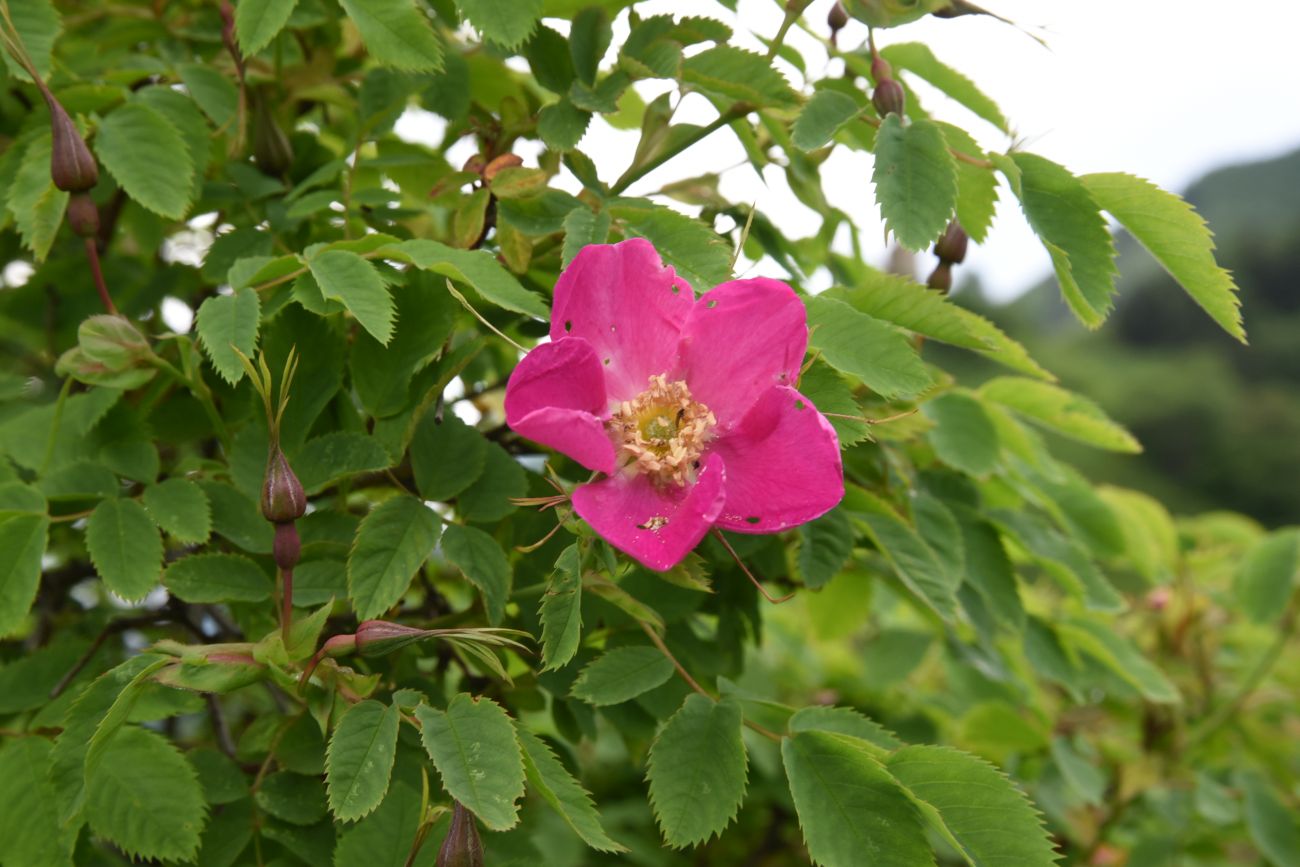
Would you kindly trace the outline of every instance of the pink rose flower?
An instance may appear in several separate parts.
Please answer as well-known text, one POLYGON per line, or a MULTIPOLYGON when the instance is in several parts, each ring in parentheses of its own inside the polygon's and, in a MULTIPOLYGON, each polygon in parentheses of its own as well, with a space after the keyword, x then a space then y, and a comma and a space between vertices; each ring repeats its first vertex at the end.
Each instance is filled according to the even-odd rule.
POLYGON ((772 533, 810 521, 836 506, 844 492, 839 444, 832 426, 795 387, 808 339, 805 308, 789 285, 763 277, 722 283, 696 300, 690 286, 662 263, 652 244, 639 238, 616 244, 586 246, 560 276, 555 288, 549 342, 530 350, 510 376, 504 401, 508 426, 521 435, 561 452, 605 477, 578 487, 571 498, 576 512, 610 543, 653 570, 667 570, 684 558, 713 526, 741 533, 772 533))

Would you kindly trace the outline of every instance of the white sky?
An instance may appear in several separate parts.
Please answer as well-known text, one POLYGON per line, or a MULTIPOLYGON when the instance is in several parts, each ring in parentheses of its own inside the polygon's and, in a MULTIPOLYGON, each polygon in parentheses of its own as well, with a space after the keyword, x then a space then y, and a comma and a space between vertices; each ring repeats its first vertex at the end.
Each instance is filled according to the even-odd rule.
MULTIPOLYGON (((1049 157, 1077 173, 1120 170, 1141 175, 1178 192, 1208 170, 1230 163, 1273 156, 1300 146, 1300 71, 1295 62, 1300 5, 1276 0, 1236 3, 1174 0, 987 0, 986 6, 1046 37, 1048 50, 1015 29, 980 15, 948 20, 932 19, 878 33, 878 44, 922 40, 939 59, 969 76, 1000 105, 1027 149, 1049 157)), ((979 271, 987 290, 996 297, 1013 297, 1050 272, 1050 263, 1005 187, 988 243, 972 248, 965 267, 979 271)), ((840 148, 822 167, 832 201, 858 219, 874 262, 883 265, 885 249, 870 179, 871 157, 840 148)), ((723 173, 723 192, 737 201, 752 201, 793 238, 813 234, 821 220, 792 196, 775 168, 762 181, 744 165, 723 173)), ((650 0, 636 6, 641 15, 664 12, 720 17, 741 32, 776 33, 783 4, 775 0, 739 0, 739 17, 715 3, 698 0, 650 0)), ((732 167, 746 159, 734 137, 725 130, 633 185, 629 194, 650 192, 668 181, 732 167)), ((611 180, 629 162, 637 134, 615 131, 597 119, 581 144, 611 180)), ((966 127, 989 148, 1005 150, 1006 137, 936 92, 922 90, 922 101, 932 113, 966 127)), ((828 69, 819 43, 795 30, 787 41, 809 58, 809 73, 820 76, 828 69)), ((686 100, 675 119, 703 123, 716 115, 702 98, 686 100)), ((865 41, 866 29, 855 21, 840 34, 841 47, 855 47, 865 41)), ((832 0, 814 0, 804 19, 822 28, 832 0)), ((663 91, 667 82, 641 84, 651 94, 663 91)), ((925 254, 918 265, 923 277, 933 261, 925 254)), ((796 71, 781 65, 796 86, 802 85, 796 71)))

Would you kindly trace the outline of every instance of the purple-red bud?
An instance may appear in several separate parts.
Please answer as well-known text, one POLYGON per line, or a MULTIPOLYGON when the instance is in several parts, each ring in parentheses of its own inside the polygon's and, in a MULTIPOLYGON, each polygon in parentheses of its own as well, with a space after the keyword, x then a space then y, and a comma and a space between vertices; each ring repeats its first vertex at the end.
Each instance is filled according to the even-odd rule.
POLYGON ((275 524, 275 534, 273 544, 273 557, 278 567, 286 573, 291 573, 299 560, 301 548, 300 538, 294 522, 290 521, 275 524))
POLYGON ((484 863, 483 849, 473 815, 460 802, 454 802, 451 823, 435 863, 435 867, 483 867, 484 863))
POLYGON ((357 645, 356 636, 352 634, 334 635, 326 641, 322 647, 323 654, 332 658, 347 656, 357 651, 357 645))
POLYGON ((936 242, 934 246, 934 253, 941 261, 956 264, 960 264, 966 256, 968 244, 968 237, 958 222, 954 219, 947 226, 944 232, 936 242))
POLYGON ((842 3, 837 0, 832 6, 828 14, 827 23, 832 33, 832 37, 840 30, 848 24, 849 17, 842 3))
POLYGON ((893 78, 891 65, 881 56, 877 54, 873 59, 871 65, 871 74, 874 81, 878 84, 882 82, 893 78))
POLYGON ((268 460, 261 500, 262 515, 269 521, 279 524, 292 522, 303 516, 306 510, 306 497, 301 485, 281 450, 276 445, 271 451, 268 460))
POLYGON ((47 88, 41 83, 40 89, 50 111, 52 136, 51 176, 56 188, 70 192, 84 192, 95 187, 98 181, 98 170, 96 162, 76 126, 64 108, 47 88))
POLYGON ((83 192, 74 194, 69 201, 66 213, 67 222, 75 234, 84 238, 96 237, 99 230, 99 213, 96 205, 89 195, 83 192))
POLYGON ((355 634, 357 651, 363 656, 369 657, 384 655, 428 636, 432 633, 428 630, 380 620, 368 620, 360 623, 355 634))
POLYGON ((952 283, 951 263, 945 261, 941 261, 930 275, 926 284, 931 288, 946 294, 950 291, 952 283))
POLYGON ((882 119, 892 112, 902 118, 904 112, 905 102, 905 92, 901 84, 892 78, 886 78, 879 82, 872 96, 872 102, 882 119))

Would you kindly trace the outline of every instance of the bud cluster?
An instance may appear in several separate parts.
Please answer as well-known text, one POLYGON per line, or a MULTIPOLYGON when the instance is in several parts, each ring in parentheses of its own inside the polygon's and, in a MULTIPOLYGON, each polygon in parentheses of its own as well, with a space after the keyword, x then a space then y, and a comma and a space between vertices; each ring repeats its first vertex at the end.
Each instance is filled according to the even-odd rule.
POLYGON ((964 261, 968 245, 968 237, 958 222, 954 220, 949 223, 944 232, 936 242, 933 251, 938 258, 939 262, 927 281, 930 287, 946 294, 952 287, 952 267, 964 261))
POLYGON ((877 85, 872 94, 872 102, 882 119, 891 113, 897 114, 901 120, 904 114, 906 94, 901 84, 892 77, 892 67, 882 56, 875 55, 871 67, 871 74, 877 85))

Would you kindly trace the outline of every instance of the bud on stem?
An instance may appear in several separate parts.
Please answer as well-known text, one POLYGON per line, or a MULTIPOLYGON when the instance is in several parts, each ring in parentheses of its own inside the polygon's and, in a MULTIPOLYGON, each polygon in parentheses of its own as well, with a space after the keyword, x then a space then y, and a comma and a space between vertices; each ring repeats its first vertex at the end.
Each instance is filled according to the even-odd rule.
POLYGON ((261 501, 261 509, 265 519, 276 524, 291 523, 304 515, 306 508, 305 492, 283 453, 280 449, 278 443, 273 443, 268 459, 261 501))
POLYGON ((60 190, 77 193, 92 189, 98 183, 98 167, 79 131, 67 112, 43 82, 38 79, 37 84, 50 111, 52 138, 51 177, 56 187, 60 190))
POLYGON ((941 261, 959 265, 966 256, 968 245, 968 237, 958 222, 954 220, 949 223, 944 232, 935 243, 933 252, 941 261))
POLYGON ((878 113, 883 118, 892 113, 896 114, 902 119, 904 112, 906 95, 902 85, 894 79, 886 78, 879 81, 872 95, 872 102, 878 113))
POLYGON ((483 867, 484 863, 483 849, 473 815, 460 802, 455 802, 450 826, 435 863, 435 867, 483 867))

